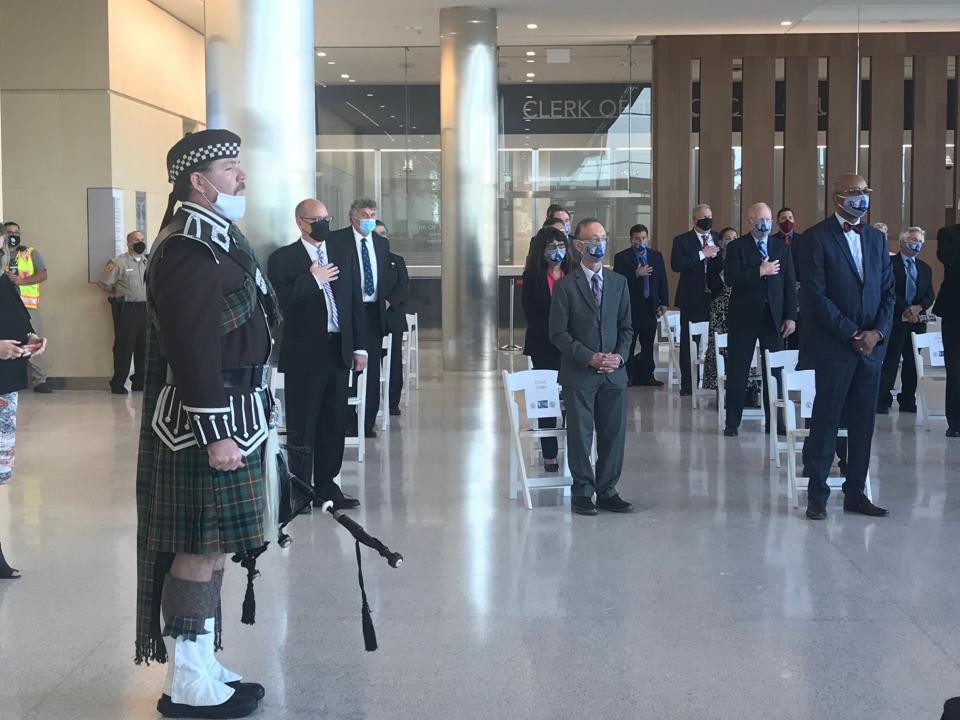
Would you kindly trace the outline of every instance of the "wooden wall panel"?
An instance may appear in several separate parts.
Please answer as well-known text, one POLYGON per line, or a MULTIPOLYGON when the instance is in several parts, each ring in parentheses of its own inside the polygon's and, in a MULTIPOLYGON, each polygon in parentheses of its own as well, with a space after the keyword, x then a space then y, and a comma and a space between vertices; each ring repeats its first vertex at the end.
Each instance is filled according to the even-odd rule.
POLYGON ((826 158, 825 207, 828 211, 833 206, 832 195, 832 185, 834 180, 844 173, 855 172, 859 142, 859 122, 857 116, 857 88, 858 64, 856 56, 829 56, 828 63, 828 121, 826 158))
POLYGON ((870 65, 871 85, 869 172, 869 182, 874 191, 869 219, 871 223, 883 222, 888 225, 891 235, 898 234, 902 225, 902 195, 904 91, 904 57, 900 55, 877 55, 871 57, 870 65))
POLYGON ((927 232, 927 243, 920 256, 934 268, 936 286, 940 286, 938 277, 942 276, 942 267, 936 258, 936 231, 945 224, 945 211, 946 181, 944 140, 946 133, 947 103, 947 55, 916 56, 913 67, 914 95, 914 118, 912 140, 911 194, 911 224, 923 227, 927 232))
POLYGON ((735 222, 731 216, 733 203, 732 132, 732 104, 733 94, 732 57, 711 58, 701 60, 700 73, 699 194, 698 201, 710 204, 713 210, 715 226, 721 227, 735 222))
MULTIPOLYGON (((775 91, 775 56, 743 58, 743 96, 745 100, 743 110, 741 197, 740 229, 748 228, 747 214, 750 204, 757 202, 765 202, 772 205, 774 195, 775 91)), ((774 213, 779 209, 772 207, 774 213)))
POLYGON ((671 302, 676 284, 676 276, 670 269, 670 253, 673 237, 690 227, 689 201, 690 187, 691 86, 689 43, 686 39, 658 39, 654 41, 652 117, 653 209, 653 247, 664 253, 671 290, 671 302))
POLYGON ((817 215, 818 160, 817 156, 818 88, 818 57, 786 57, 785 64, 786 113, 784 137, 784 204, 793 208, 798 226, 803 229, 821 220, 817 215))

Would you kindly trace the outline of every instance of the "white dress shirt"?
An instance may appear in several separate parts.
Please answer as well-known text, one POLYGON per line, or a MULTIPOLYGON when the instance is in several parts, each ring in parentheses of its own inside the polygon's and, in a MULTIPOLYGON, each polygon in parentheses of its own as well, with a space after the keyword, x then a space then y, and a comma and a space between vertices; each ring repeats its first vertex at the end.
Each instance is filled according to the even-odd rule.
MULTIPOLYGON (((581 262, 581 268, 585 275, 590 292, 593 293, 592 285, 594 276, 598 276, 598 280, 602 304, 603 292, 603 279, 602 268, 598 271, 594 271, 581 262)), ((621 368, 625 364, 625 360, 622 356, 618 354, 621 368)))
MULTIPOLYGON (((712 243, 712 234, 708 231, 707 233, 703 234, 696 230, 695 231, 701 244, 701 249, 712 243)), ((700 261, 704 261, 707 259, 702 249, 699 253, 700 261)))
POLYGON ((363 296, 363 303, 375 302, 378 297, 378 275, 377 258, 372 237, 372 233, 366 237, 360 234, 356 229, 352 227, 355 240, 356 247, 360 271, 360 285, 363 296), (369 255, 374 287, 374 291, 372 295, 367 295, 364 288, 364 268, 362 250, 362 241, 367 240, 367 248, 369 255))
MULTIPOLYGON (((325 242, 317 246, 301 238, 301 242, 308 254, 312 262, 317 263, 322 266, 329 263, 329 259, 326 255, 325 242), (321 259, 321 248, 323 252, 323 256, 321 259)), ((339 326, 335 321, 330 302, 332 295, 332 287, 330 297, 325 291, 322 283, 316 278, 314 278, 321 290, 327 307, 327 331, 333 333, 340 332, 339 326)))
MULTIPOLYGON (((848 232, 843 232, 843 224, 849 222, 841 217, 839 214, 835 213, 835 217, 840 225, 847 242, 861 281, 864 279, 863 257, 861 239, 861 235, 851 230, 848 232)), ((849 223, 853 225, 858 223, 849 223)))

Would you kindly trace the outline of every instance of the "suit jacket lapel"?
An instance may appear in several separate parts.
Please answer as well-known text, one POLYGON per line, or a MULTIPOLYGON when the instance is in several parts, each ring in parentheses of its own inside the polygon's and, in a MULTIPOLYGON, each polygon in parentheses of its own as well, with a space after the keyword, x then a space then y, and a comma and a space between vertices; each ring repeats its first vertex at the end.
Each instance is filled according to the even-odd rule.
MULTIPOLYGON (((834 239, 838 244, 852 271, 857 280, 862 283, 858 270, 842 228, 837 221, 835 216, 831 216, 827 221, 831 228, 834 239)), ((861 254, 864 259, 864 278, 866 275, 866 269, 865 260, 866 254, 862 236, 861 237, 861 254)))
POLYGON ((587 277, 581 266, 578 266, 575 270, 575 281, 588 305, 598 317, 600 314, 600 307, 598 307, 587 277))

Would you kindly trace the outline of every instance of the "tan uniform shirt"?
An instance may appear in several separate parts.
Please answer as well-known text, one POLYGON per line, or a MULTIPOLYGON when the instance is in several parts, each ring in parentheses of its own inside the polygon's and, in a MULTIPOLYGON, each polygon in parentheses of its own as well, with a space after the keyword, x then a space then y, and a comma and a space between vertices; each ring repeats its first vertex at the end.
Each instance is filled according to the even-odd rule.
POLYGON ((134 256, 128 252, 109 261, 105 266, 99 281, 100 285, 114 296, 122 298, 128 302, 146 302, 145 276, 146 260, 145 256, 134 256))

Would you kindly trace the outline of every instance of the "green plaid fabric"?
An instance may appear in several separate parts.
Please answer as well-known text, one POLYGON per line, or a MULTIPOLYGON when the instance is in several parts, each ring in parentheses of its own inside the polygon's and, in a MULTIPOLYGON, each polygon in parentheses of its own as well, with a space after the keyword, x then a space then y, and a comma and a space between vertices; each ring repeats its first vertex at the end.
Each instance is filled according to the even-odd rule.
MULTIPOLYGON (((245 467, 233 472, 221 472, 210 469, 206 449, 196 446, 176 452, 169 451, 152 430, 151 423, 160 391, 166 382, 167 364, 161 352, 157 330, 152 321, 147 328, 144 397, 136 485, 138 519, 137 542, 138 556, 136 662, 166 661, 160 626, 160 596, 163 580, 176 553, 202 554, 235 553, 257 549, 265 544, 264 511, 264 447, 245 458, 245 467)), ((243 288, 224 297, 220 327, 223 335, 243 325, 257 308, 259 294, 254 281, 249 277, 243 288)), ((265 306, 271 325, 274 319, 273 293, 268 284, 265 306)), ((261 398, 266 408, 271 404, 266 390, 261 398)), ((260 269, 250 253, 252 269, 260 269)))

